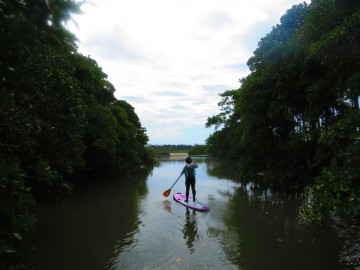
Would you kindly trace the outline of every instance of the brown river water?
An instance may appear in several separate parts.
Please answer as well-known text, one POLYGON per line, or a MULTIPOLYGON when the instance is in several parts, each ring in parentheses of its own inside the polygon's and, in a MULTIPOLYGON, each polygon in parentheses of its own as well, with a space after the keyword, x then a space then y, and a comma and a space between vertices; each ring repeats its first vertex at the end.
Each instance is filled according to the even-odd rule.
POLYGON ((357 225, 334 220, 334 224, 325 228, 320 228, 306 224, 299 215, 299 208, 304 198, 301 194, 283 194, 268 190, 256 191, 251 184, 243 185, 233 177, 231 168, 224 168, 218 161, 208 158, 193 158, 199 165, 196 176, 197 199, 210 207, 210 212, 199 212, 188 209, 173 200, 173 193, 185 191, 184 176, 175 184, 167 198, 162 195, 177 179, 184 165, 184 159, 165 159, 148 175, 119 179, 103 179, 77 188, 66 206, 51 207, 42 205, 38 214, 39 228, 35 236, 33 258, 35 270, 66 270, 165 269, 213 270, 226 269, 243 269, 247 270, 270 269, 278 270, 285 269, 360 269, 360 255, 359 232, 357 225))

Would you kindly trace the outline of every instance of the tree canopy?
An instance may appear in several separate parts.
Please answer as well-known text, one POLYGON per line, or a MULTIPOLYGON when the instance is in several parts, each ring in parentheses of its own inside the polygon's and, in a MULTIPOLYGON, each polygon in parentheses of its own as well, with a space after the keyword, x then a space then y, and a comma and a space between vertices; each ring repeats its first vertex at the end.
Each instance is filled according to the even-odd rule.
POLYGON ((292 7, 282 16, 279 24, 273 27, 272 31, 260 40, 254 54, 247 62, 251 73, 241 80, 241 87, 236 90, 229 90, 222 94, 223 100, 219 104, 222 110, 220 114, 208 118, 206 126, 214 126, 219 129, 206 140, 211 153, 232 160, 237 166, 240 177, 248 180, 258 178, 264 184, 281 188, 294 188, 310 184, 308 204, 302 209, 307 218, 314 221, 321 221, 332 213, 360 216, 359 142, 360 134, 359 94, 360 90, 360 2, 347 0, 314 0, 309 4, 303 3, 292 7))
POLYGON ((54 204, 60 197, 71 192, 71 179, 85 173, 99 172, 104 173, 118 172, 130 173, 153 163, 153 157, 146 147, 148 136, 132 106, 125 101, 116 99, 114 95, 115 88, 107 79, 106 75, 93 59, 84 56, 77 52, 76 37, 65 28, 66 24, 72 14, 81 12, 81 3, 73 0, 5 0, 0 2, 0 96, 0 207, 0 269, 22 269, 27 265, 30 249, 28 240, 36 223, 31 209, 36 203, 45 200, 54 204))

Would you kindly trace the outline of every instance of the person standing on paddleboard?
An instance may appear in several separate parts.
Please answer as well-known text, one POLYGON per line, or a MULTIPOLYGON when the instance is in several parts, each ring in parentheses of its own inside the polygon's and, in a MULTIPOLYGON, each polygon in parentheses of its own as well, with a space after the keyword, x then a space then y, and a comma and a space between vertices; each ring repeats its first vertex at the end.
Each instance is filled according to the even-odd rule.
POLYGON ((186 163, 183 170, 182 170, 181 174, 182 176, 185 172, 186 181, 185 179, 186 193, 186 198, 185 202, 188 202, 189 192, 191 186, 191 188, 193 197, 193 201, 195 201, 196 192, 195 187, 195 180, 196 182, 195 175, 195 169, 199 167, 198 166, 197 163, 193 162, 192 158, 190 157, 191 156, 187 157, 185 161, 186 163))

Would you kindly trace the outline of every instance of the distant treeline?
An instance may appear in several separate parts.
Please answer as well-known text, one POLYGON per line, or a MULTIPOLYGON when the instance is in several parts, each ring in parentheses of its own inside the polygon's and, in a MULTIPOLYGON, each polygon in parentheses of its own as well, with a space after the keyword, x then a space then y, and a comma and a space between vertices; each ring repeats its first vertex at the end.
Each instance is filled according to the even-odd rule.
POLYGON ((30 239, 37 222, 32 211, 41 200, 54 203, 71 192, 72 179, 95 173, 110 173, 127 174, 137 171, 141 168, 151 168, 154 161, 153 152, 145 147, 148 141, 148 136, 132 106, 124 100, 117 100, 114 96, 115 88, 107 79, 106 75, 94 60, 77 52, 76 39, 65 27, 72 13, 80 12, 80 6, 73 1, 60 0, 56 1, 5 0, 0 2, 0 97, 0 269, 25 269, 31 257, 30 239))
POLYGON ((274 26, 271 32, 261 39, 253 55, 247 62, 251 73, 241 80, 241 88, 221 93, 222 100, 219 104, 222 113, 208 118, 207 126, 214 126, 218 130, 208 138, 207 145, 211 154, 234 162, 240 177, 249 181, 254 179, 266 186, 287 189, 307 187, 308 198, 301 211, 308 220, 322 222, 334 214, 360 218, 360 113, 359 106, 360 82, 360 1, 346 0, 312 0, 310 4, 303 3, 292 7, 280 18, 280 24, 274 26))
POLYGON ((181 145, 169 144, 166 144, 162 145, 148 145, 149 148, 153 149, 157 153, 187 153, 190 155, 206 155, 207 153, 207 149, 205 145, 197 145, 199 144, 191 145, 187 145, 179 144, 181 145))
POLYGON ((180 152, 187 153, 189 149, 190 149, 194 146, 190 145, 186 145, 182 144, 178 145, 172 144, 165 144, 163 145, 149 145, 147 146, 153 149, 154 149, 159 152, 180 152))

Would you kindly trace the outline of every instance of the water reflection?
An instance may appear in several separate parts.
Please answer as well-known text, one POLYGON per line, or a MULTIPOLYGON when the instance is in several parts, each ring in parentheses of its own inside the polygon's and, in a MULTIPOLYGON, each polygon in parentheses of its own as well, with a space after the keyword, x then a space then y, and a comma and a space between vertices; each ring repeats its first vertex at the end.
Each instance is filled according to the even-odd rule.
POLYGON ((240 256, 229 255, 229 258, 244 269, 267 269, 270 265, 272 269, 339 269, 337 258, 339 243, 332 232, 328 230, 324 230, 303 224, 299 218, 298 211, 301 201, 298 194, 275 193, 269 190, 251 189, 247 189, 245 185, 237 189, 233 196, 229 197, 229 204, 230 208, 225 221, 228 227, 236 236, 236 243, 240 256))
POLYGON ((105 181, 101 182, 93 182, 76 190, 71 198, 68 206, 64 208, 42 207, 38 213, 39 229, 34 240, 35 249, 33 255, 36 270, 93 269, 112 269, 117 264, 114 260, 124 247, 135 245, 133 237, 136 233, 140 225, 138 205, 140 200, 147 194, 146 175, 139 175, 137 178, 105 181))
MULTIPOLYGON (((236 178, 236 171, 234 167, 229 163, 223 161, 216 158, 209 158, 201 161, 206 162, 206 171, 208 175, 216 177, 221 179, 225 178, 233 180, 237 179, 236 178)), ((196 161, 198 161, 197 158, 196 161)))
POLYGON ((187 207, 186 209, 185 222, 184 227, 182 231, 184 235, 184 238, 186 242, 186 244, 190 252, 190 254, 194 253, 194 243, 199 237, 197 228, 196 211, 194 210, 189 210, 187 207))
POLYGON ((330 225, 337 234, 339 238, 343 240, 342 245, 339 252, 339 262, 343 270, 344 269, 360 269, 360 229, 359 231, 360 225, 360 220, 345 220, 338 217, 333 217, 332 220, 333 221, 330 225))
POLYGON ((354 240, 359 238, 358 227, 351 227, 350 234, 346 223, 342 229, 333 228, 336 232, 309 226, 303 223, 297 214, 303 199, 300 193, 281 193, 266 189, 261 189, 250 183, 241 183, 234 180, 231 168, 224 168, 220 161, 212 159, 193 158, 199 165, 197 172, 197 187, 199 200, 210 206, 211 210, 205 213, 188 209, 173 200, 172 194, 185 191, 184 179, 179 180, 168 199, 161 195, 171 185, 181 172, 184 162, 183 158, 177 160, 163 160, 149 175, 113 182, 103 182, 83 187, 74 194, 67 208, 53 209, 43 209, 39 216, 40 228, 35 240, 35 269, 69 270, 76 269, 106 270, 125 269, 197 269, 201 270, 216 269, 308 269, 351 269, 356 263, 359 245, 354 245, 354 240))
POLYGON ((171 202, 168 200, 164 200, 163 203, 163 207, 166 211, 171 213, 172 212, 171 209, 171 202))

